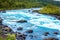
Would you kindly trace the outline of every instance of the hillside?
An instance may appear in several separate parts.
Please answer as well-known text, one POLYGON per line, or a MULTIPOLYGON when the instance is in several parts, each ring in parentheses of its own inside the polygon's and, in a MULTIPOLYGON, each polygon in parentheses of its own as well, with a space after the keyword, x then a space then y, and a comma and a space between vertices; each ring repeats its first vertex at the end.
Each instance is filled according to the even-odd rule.
POLYGON ((8 10, 12 9, 16 9, 29 8, 33 8, 46 6, 48 4, 52 4, 58 6, 60 6, 60 1, 47 0, 0 0, 0 10, 3 10, 10 9, 8 10))

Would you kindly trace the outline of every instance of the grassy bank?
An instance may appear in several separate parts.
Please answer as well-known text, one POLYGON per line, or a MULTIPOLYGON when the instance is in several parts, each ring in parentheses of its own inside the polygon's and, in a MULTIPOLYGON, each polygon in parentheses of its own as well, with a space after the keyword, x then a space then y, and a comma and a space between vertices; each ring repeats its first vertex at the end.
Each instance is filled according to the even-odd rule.
POLYGON ((48 5, 44 7, 42 7, 44 8, 38 11, 38 12, 44 14, 56 15, 60 15, 60 7, 54 6, 56 5, 49 5, 51 4, 48 5))

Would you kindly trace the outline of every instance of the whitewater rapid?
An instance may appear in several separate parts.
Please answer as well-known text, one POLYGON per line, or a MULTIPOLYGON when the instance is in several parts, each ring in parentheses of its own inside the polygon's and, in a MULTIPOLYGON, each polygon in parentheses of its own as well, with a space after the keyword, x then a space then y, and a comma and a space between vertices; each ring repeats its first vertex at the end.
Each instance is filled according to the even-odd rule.
MULTIPOLYGON (((0 13, 0 16, 3 20, 3 24, 9 26, 14 32, 18 32, 25 33, 26 30, 30 29, 34 30, 34 33, 32 34, 37 35, 43 34, 42 33, 47 31, 52 33, 52 32, 56 30, 57 32, 59 30, 60 32, 60 20, 57 19, 57 18, 47 15, 41 14, 34 12, 32 12, 31 9, 21 9, 23 10, 7 10, 6 13, 0 13), (27 20, 27 23, 17 23, 16 21, 22 20, 20 19, 27 20), (20 31, 16 29, 20 27, 23 27, 24 28, 23 31, 20 31), (27 10, 31 10, 29 11, 27 10)), ((39 39, 40 38, 36 39, 39 40, 39 39)), ((33 9, 36 10, 38 9, 33 9)), ((27 38, 26 40, 28 40, 27 38)), ((31 40, 31 39, 30 38, 30 40, 31 40)), ((35 39, 34 38, 34 40, 35 40, 35 39)))

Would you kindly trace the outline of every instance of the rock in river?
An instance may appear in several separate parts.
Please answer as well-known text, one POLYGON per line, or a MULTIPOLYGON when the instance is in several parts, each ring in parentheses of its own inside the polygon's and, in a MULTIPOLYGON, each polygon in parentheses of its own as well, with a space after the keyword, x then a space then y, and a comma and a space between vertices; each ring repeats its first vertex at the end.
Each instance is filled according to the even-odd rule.
POLYGON ((3 19, 0 18, 0 24, 2 24, 3 19))
POLYGON ((17 28, 17 30, 24 30, 22 29, 24 28, 21 27, 17 28))
POLYGON ((28 30, 25 32, 29 33, 33 33, 33 30, 28 30))
POLYGON ((17 21, 17 23, 24 23, 28 21, 26 20, 21 20, 17 21))

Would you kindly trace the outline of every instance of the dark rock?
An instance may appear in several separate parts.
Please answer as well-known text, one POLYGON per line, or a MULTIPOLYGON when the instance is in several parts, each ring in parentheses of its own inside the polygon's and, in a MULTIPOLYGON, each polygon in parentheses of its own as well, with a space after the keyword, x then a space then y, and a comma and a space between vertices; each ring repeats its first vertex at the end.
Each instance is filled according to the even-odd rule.
POLYGON ((45 32, 44 34, 46 37, 49 33, 50 32, 45 32))
POLYGON ((2 25, 2 21, 4 20, 0 18, 0 25, 2 25))
POLYGON ((53 15, 48 14, 51 16, 55 17, 60 20, 60 15, 55 15, 51 14, 53 15))
POLYGON ((33 30, 28 30, 25 32, 29 33, 33 33, 33 30))
POLYGON ((30 12, 32 10, 27 10, 30 12))
POLYGON ((12 31, 9 27, 5 27, 1 29, 3 30, 1 31, 6 32, 12 32, 12 31))
POLYGON ((60 21, 60 16, 58 16, 57 17, 60 21))
POLYGON ((29 36, 32 40, 33 36, 33 35, 29 35, 29 36))
POLYGON ((46 38, 43 40, 58 40, 60 39, 54 38, 46 38))
POLYGON ((22 29, 24 28, 21 27, 17 28, 17 30, 24 30, 22 29))
POLYGON ((28 21, 25 20, 21 20, 17 21, 19 23, 23 23, 28 21))
POLYGON ((6 25, 4 25, 4 27, 9 27, 6 25))
POLYGON ((35 12, 39 13, 39 11, 38 10, 34 10, 31 12, 35 12))
POLYGON ((24 34, 19 34, 21 35, 17 35, 17 40, 25 40, 26 39, 26 35, 24 34))
POLYGON ((57 35, 58 33, 59 32, 55 32, 53 33, 57 35))
POLYGON ((2 10, 2 13, 6 13, 6 10, 2 10))

